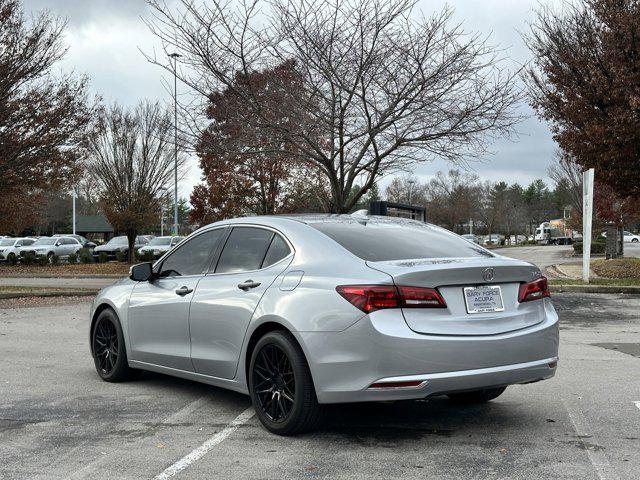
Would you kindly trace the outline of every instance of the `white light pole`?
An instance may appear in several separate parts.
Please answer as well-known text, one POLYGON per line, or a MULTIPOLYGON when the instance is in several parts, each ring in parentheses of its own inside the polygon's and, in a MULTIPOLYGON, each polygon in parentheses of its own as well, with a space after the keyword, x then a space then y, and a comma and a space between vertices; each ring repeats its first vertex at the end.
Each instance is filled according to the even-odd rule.
POLYGON ((583 272, 582 276, 585 283, 589 283, 590 269, 590 255, 591 245, 592 223, 593 200, 594 180, 594 169, 592 168, 583 173, 583 272))
POLYGON ((72 190, 72 225, 73 235, 77 234, 76 233, 76 198, 77 196, 75 190, 72 190))
POLYGON ((169 55, 173 60, 174 78, 174 230, 174 235, 178 236, 178 144, 177 121, 177 60, 181 55, 177 53, 173 53, 169 55))

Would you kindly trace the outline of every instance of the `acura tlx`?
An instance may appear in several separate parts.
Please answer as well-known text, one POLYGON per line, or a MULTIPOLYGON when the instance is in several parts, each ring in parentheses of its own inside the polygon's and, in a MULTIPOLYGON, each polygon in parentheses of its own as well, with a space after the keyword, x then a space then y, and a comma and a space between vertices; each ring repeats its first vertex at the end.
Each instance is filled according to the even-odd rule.
POLYGON ((231 389, 250 395, 259 419, 270 432, 287 435, 316 427, 326 404, 419 399, 442 394, 457 402, 485 402, 500 396, 509 385, 531 383, 554 376, 558 359, 558 317, 551 302, 546 278, 530 263, 500 256, 440 227, 420 222, 388 217, 336 215, 244 217, 215 223, 199 229, 154 263, 133 265, 129 277, 100 291, 91 309, 90 346, 99 377, 109 382, 122 381, 145 369, 231 389))

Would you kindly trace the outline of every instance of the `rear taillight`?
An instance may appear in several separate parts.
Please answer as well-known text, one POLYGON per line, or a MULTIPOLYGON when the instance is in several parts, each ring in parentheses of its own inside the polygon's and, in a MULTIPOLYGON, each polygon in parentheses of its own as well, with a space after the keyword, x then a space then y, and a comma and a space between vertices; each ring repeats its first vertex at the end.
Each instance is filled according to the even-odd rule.
POLYGON ((520 303, 535 300, 547 297, 550 297, 550 293, 548 285, 547 277, 542 277, 538 279, 528 283, 522 284, 520 286, 518 299, 520 303))
POLYGON ((446 303, 440 294, 436 289, 428 288, 406 286, 380 285, 350 285, 336 287, 337 292, 353 305, 364 312, 369 313, 377 310, 391 308, 446 308, 446 303))

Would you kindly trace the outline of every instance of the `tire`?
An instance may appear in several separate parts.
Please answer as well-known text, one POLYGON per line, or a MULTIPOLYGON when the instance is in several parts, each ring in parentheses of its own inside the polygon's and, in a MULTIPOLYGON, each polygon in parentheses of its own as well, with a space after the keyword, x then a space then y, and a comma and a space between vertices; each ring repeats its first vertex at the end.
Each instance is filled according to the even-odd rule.
POLYGON ((109 309, 105 309, 99 315, 92 329, 91 336, 91 350, 97 373, 104 381, 111 382, 120 382, 133 378, 140 371, 129 368, 128 363, 124 339, 122 329, 117 316, 113 310, 109 309))
POLYGON ((486 389, 464 392, 448 394, 449 399, 457 403, 466 404, 471 404, 484 403, 492 400, 498 397, 505 391, 507 387, 486 388, 486 389))
POLYGON ((47 260, 50 265, 52 262, 52 258, 54 254, 54 252, 48 252, 47 255, 47 260))
POLYGON ((249 389, 253 405, 260 421, 267 430, 277 435, 291 435, 309 431, 316 427, 322 417, 323 409, 318 403, 310 371, 304 354, 292 335, 283 331, 274 331, 264 335, 257 343, 252 353, 248 374, 249 389))
POLYGON ((9 264, 16 264, 17 262, 17 258, 16 254, 12 252, 7 255, 7 260, 9 264))

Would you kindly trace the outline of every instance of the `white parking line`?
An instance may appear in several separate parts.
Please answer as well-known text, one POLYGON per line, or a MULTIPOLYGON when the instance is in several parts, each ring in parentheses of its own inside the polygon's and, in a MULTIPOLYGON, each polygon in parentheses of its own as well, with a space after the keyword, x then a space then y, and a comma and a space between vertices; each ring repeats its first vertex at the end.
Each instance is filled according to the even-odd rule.
MULTIPOLYGON (((599 446, 601 443, 596 436, 589 433, 588 422, 581 410, 578 399, 572 397, 562 399, 563 403, 576 432, 579 437, 584 437, 589 436, 592 442, 599 446)), ((605 480, 618 478, 609 462, 605 453, 598 449, 585 448, 586 453, 600 480, 605 480)))
POLYGON ((193 463, 200 459, 214 447, 223 441, 228 437, 238 428, 252 418, 255 414, 253 407, 249 407, 239 415, 226 427, 221 431, 217 433, 208 440, 185 456, 177 461, 155 477, 154 480, 162 480, 169 479, 188 467, 193 463))
POLYGON ((634 401, 635 406, 639 409, 640 409, 640 401, 634 401))

